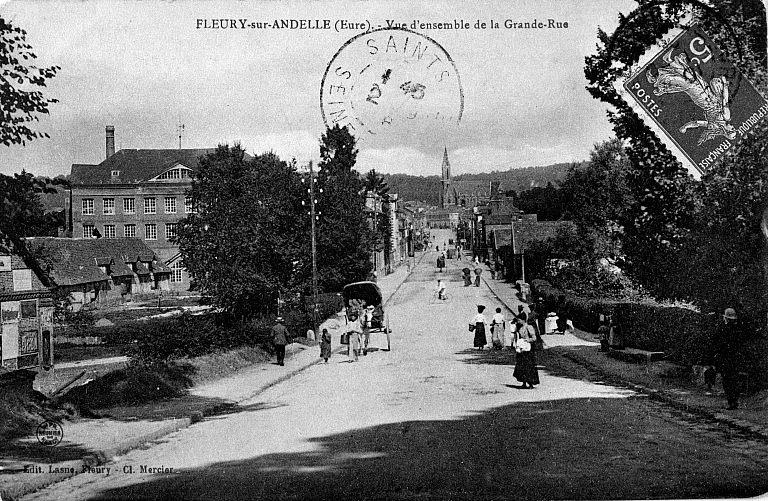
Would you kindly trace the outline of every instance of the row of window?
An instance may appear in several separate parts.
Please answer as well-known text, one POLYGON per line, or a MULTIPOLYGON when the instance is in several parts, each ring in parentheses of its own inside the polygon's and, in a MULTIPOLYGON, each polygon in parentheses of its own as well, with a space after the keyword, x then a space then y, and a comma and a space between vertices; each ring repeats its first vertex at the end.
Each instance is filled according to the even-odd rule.
MULTIPOLYGON (((157 223, 144 224, 144 240, 157 240, 157 223)), ((165 240, 169 240, 177 236, 177 223, 164 223, 165 240)), ((107 238, 117 238, 116 225, 106 224, 103 227, 102 237, 107 238)), ((136 224, 125 224, 123 227, 123 237, 132 238, 136 238, 136 224)), ((97 226, 90 224, 83 224, 83 238, 92 238, 97 226)))
MULTIPOLYGON (((156 214, 157 206, 157 202, 156 197, 143 197, 143 214, 156 214)), ((103 215, 115 215, 115 198, 102 198, 102 211, 103 215)), ((166 214, 175 214, 177 211, 177 197, 164 197, 164 210, 166 214)), ((95 211, 95 200, 91 198, 84 198, 82 201, 82 215, 94 215, 95 211)), ((123 214, 136 214, 136 207, 135 198, 123 198, 123 214)), ((189 196, 185 196, 184 203, 184 213, 192 213, 192 198, 189 196)))

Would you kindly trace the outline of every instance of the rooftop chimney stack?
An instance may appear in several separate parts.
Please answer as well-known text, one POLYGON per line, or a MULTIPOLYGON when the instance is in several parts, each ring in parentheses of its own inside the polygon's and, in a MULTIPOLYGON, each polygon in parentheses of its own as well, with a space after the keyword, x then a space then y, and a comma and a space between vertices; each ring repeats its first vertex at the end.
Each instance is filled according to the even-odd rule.
POLYGON ((114 126, 108 125, 106 128, 106 159, 115 154, 115 137, 114 133, 115 129, 114 126))

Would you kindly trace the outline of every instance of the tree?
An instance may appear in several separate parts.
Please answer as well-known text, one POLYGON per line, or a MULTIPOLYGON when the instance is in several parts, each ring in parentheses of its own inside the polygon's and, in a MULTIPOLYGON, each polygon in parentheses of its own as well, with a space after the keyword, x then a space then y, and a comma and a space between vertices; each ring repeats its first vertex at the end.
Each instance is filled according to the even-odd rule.
POLYGON ((630 164, 620 140, 615 139, 596 145, 590 154, 590 161, 582 164, 574 164, 569 171, 561 189, 561 196, 565 201, 565 219, 571 220, 575 223, 577 232, 590 259, 609 258, 613 260, 624 260, 621 242, 628 219, 627 212, 635 203, 627 179, 630 164))
POLYGON ((177 239, 184 264, 193 277, 193 287, 212 297, 214 304, 239 317, 273 311, 279 293, 307 288, 309 264, 309 241, 308 220, 300 203, 305 193, 295 163, 286 163, 271 152, 246 160, 244 150, 237 146, 219 146, 216 151, 201 158, 199 170, 194 174, 191 194, 196 212, 179 222, 177 239))
MULTIPOLYGON (((684 263, 692 241, 700 238, 692 232, 700 231, 701 226, 697 221, 700 208, 701 183, 696 182, 616 92, 613 85, 618 76, 654 43, 659 35, 674 27, 685 13, 693 12, 704 29, 725 53, 734 58, 750 80, 759 85, 763 79, 761 61, 765 61, 764 42, 750 43, 765 39, 765 23, 755 22, 754 1, 747 2, 752 9, 741 8, 738 0, 720 0, 709 6, 697 1, 679 1, 638 0, 639 7, 627 16, 619 16, 620 28, 610 36, 601 29, 598 33, 599 44, 595 55, 586 58, 585 75, 589 83, 587 89, 596 98, 614 107, 608 115, 617 137, 625 142, 625 150, 629 163, 626 178, 634 203, 626 208, 622 246, 627 258, 627 270, 658 297, 678 297, 683 291, 696 296, 685 283, 687 274, 679 268, 690 269, 690 263, 684 263)), ((713 241, 710 245, 720 245, 713 241)))
POLYGON ((348 283, 365 279, 372 268, 370 256, 370 242, 369 229, 365 211, 365 187, 358 173, 353 169, 358 152, 355 145, 355 139, 346 128, 342 128, 337 125, 329 129, 321 136, 320 147, 321 160, 319 165, 318 184, 324 191, 317 196, 321 210, 317 232, 317 258, 319 282, 322 289, 328 291, 338 291, 348 283))
POLYGON ((46 80, 54 77, 60 68, 58 66, 40 67, 30 64, 37 57, 32 51, 32 46, 26 42, 26 32, 0 17, 0 111, 0 141, 7 146, 14 144, 23 144, 35 138, 50 137, 47 133, 36 132, 30 126, 30 122, 39 120, 39 114, 47 114, 49 104, 56 103, 56 99, 46 98, 38 88, 46 87, 46 80))
POLYGON ((515 201, 515 205, 525 213, 532 214, 537 214, 538 220, 545 221, 555 221, 560 219, 563 215, 565 202, 562 190, 552 184, 552 182, 548 182, 546 187, 534 187, 523 191, 518 195, 514 190, 510 190, 509 194, 515 201))

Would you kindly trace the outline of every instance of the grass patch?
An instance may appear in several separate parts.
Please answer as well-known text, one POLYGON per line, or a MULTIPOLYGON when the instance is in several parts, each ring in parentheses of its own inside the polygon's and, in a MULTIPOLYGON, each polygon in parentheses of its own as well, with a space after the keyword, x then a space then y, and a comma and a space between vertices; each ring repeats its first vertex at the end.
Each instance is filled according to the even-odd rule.
POLYGON ((62 344, 55 345, 55 362, 59 363, 77 361, 121 356, 125 354, 127 347, 123 345, 84 345, 62 344))
POLYGON ((84 385, 72 389, 63 396, 62 400, 82 408, 93 409, 102 409, 122 405, 138 405, 183 396, 192 385, 225 377, 245 367, 270 360, 270 354, 260 347, 242 347, 236 349, 218 352, 192 358, 183 358, 171 362, 139 363, 132 363, 128 367, 110 372, 84 385))
POLYGON ((99 409, 122 404, 141 404, 153 401, 182 396, 193 383, 191 376, 194 369, 187 363, 168 363, 140 364, 132 364, 125 368, 110 372, 86 384, 75 388, 66 393, 62 400, 80 407, 95 409, 99 409))
POLYGON ((55 420, 70 419, 76 416, 76 410, 70 405, 54 405, 43 395, 37 391, 17 390, 4 385, 0 400, 0 438, 3 442, 33 433, 38 425, 45 420, 55 420))
POLYGON ((266 362, 270 360, 272 356, 262 348, 253 346, 234 349, 183 360, 182 362, 190 365, 194 369, 191 378, 195 384, 218 379, 228 376, 241 369, 252 365, 266 362))

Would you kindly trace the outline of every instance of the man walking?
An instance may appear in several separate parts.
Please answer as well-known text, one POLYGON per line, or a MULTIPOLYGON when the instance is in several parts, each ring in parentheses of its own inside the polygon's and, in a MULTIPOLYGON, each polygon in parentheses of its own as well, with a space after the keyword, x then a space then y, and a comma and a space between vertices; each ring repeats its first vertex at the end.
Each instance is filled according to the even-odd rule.
POLYGON ((285 348, 288 343, 289 332, 283 324, 283 318, 279 316, 276 319, 276 325, 272 327, 271 331, 273 338, 278 365, 284 366, 285 348))
POLYGON ((744 341, 743 330, 734 308, 725 308, 722 321, 717 327, 708 362, 721 374, 723 387, 727 401, 727 409, 732 410, 737 409, 740 390, 739 374, 742 368, 743 360, 741 348, 744 341))

